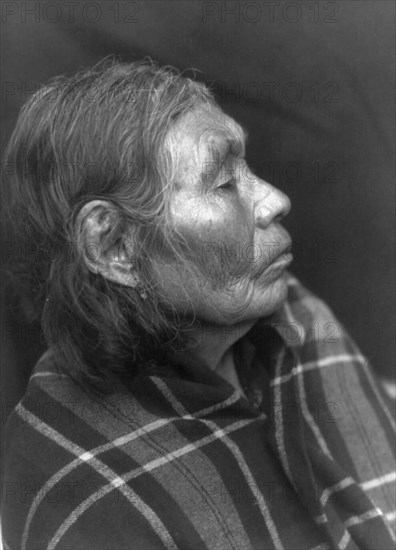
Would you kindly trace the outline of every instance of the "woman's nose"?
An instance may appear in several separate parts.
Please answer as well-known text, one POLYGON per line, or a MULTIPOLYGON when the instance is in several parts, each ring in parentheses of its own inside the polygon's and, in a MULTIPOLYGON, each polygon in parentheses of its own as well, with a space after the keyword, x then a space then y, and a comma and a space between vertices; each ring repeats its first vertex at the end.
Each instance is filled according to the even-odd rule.
POLYGON ((265 228, 273 222, 278 222, 289 213, 291 206, 290 199, 281 191, 261 179, 258 184, 258 189, 255 204, 255 217, 256 225, 262 228, 265 228))

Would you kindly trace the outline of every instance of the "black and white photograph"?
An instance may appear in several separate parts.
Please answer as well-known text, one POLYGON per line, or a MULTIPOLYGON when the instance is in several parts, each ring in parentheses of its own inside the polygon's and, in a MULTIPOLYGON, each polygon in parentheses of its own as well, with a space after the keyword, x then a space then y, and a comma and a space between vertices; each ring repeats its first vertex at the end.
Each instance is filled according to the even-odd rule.
POLYGON ((25 0, 0 2, 1 164, 0 207, 1 382, 1 475, 0 550, 396 550, 395 186, 396 0, 25 0))

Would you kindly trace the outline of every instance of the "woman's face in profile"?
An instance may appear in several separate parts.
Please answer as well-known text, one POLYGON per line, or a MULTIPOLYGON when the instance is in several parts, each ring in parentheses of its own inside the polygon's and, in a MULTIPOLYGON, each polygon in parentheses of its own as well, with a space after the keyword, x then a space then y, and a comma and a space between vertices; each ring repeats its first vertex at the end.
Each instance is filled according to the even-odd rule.
POLYGON ((245 136, 241 127, 217 107, 203 105, 182 117, 168 132, 168 146, 177 152, 176 180, 170 206, 171 218, 176 230, 183 236, 201 269, 193 276, 173 261, 160 258, 157 264, 157 278, 162 289, 179 311, 190 314, 191 304, 199 320, 204 323, 231 324, 238 322, 251 321, 274 312, 286 297, 286 282, 285 271, 293 258, 287 252, 291 244, 289 234, 280 224, 281 219, 290 210, 290 202, 286 195, 253 174, 245 162, 245 136), (187 294, 190 300, 188 307, 184 298, 187 294))

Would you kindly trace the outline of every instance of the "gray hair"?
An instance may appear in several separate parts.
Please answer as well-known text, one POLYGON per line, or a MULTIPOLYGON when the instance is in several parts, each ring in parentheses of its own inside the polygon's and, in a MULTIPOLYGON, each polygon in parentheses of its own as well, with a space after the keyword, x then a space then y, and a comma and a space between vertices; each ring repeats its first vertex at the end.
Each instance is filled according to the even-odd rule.
POLYGON ((181 243, 168 221, 168 204, 174 178, 174 155, 165 145, 167 133, 176 119, 203 102, 215 103, 211 94, 205 86, 182 76, 170 67, 160 67, 149 60, 127 64, 106 60, 91 69, 80 72, 71 78, 57 77, 39 91, 23 106, 6 152, 3 187, 7 222, 11 227, 17 253, 13 255, 10 267, 33 317, 40 319, 49 345, 57 349, 61 367, 93 388, 103 391, 110 373, 131 377, 143 366, 160 362, 162 358, 154 357, 153 350, 177 341, 180 324, 177 314, 164 304, 150 279, 150 264, 161 246, 181 257, 181 243), (115 220, 110 231, 124 235, 132 225, 135 229, 133 247, 138 269, 147 285, 147 299, 143 301, 137 292, 88 271, 76 244, 75 223, 79 212, 86 202, 102 198, 114 206, 115 220), (25 252, 33 242, 37 252, 33 257, 25 252))

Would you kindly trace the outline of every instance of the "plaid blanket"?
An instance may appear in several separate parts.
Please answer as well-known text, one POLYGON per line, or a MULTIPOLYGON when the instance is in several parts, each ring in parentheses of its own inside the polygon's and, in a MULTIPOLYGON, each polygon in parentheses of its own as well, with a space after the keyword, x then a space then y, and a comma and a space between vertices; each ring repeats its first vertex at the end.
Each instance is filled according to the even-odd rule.
POLYGON ((66 375, 57 374, 49 350, 36 366, 25 396, 8 419, 5 477, 2 489, 4 549, 25 550, 219 549, 232 550, 265 549, 390 549, 395 547, 395 421, 368 364, 328 307, 290 276, 288 300, 274 316, 262 320, 235 345, 236 364, 246 396, 242 397, 230 384, 208 368, 190 368, 137 377, 131 388, 119 383, 106 398, 94 398, 66 375))

